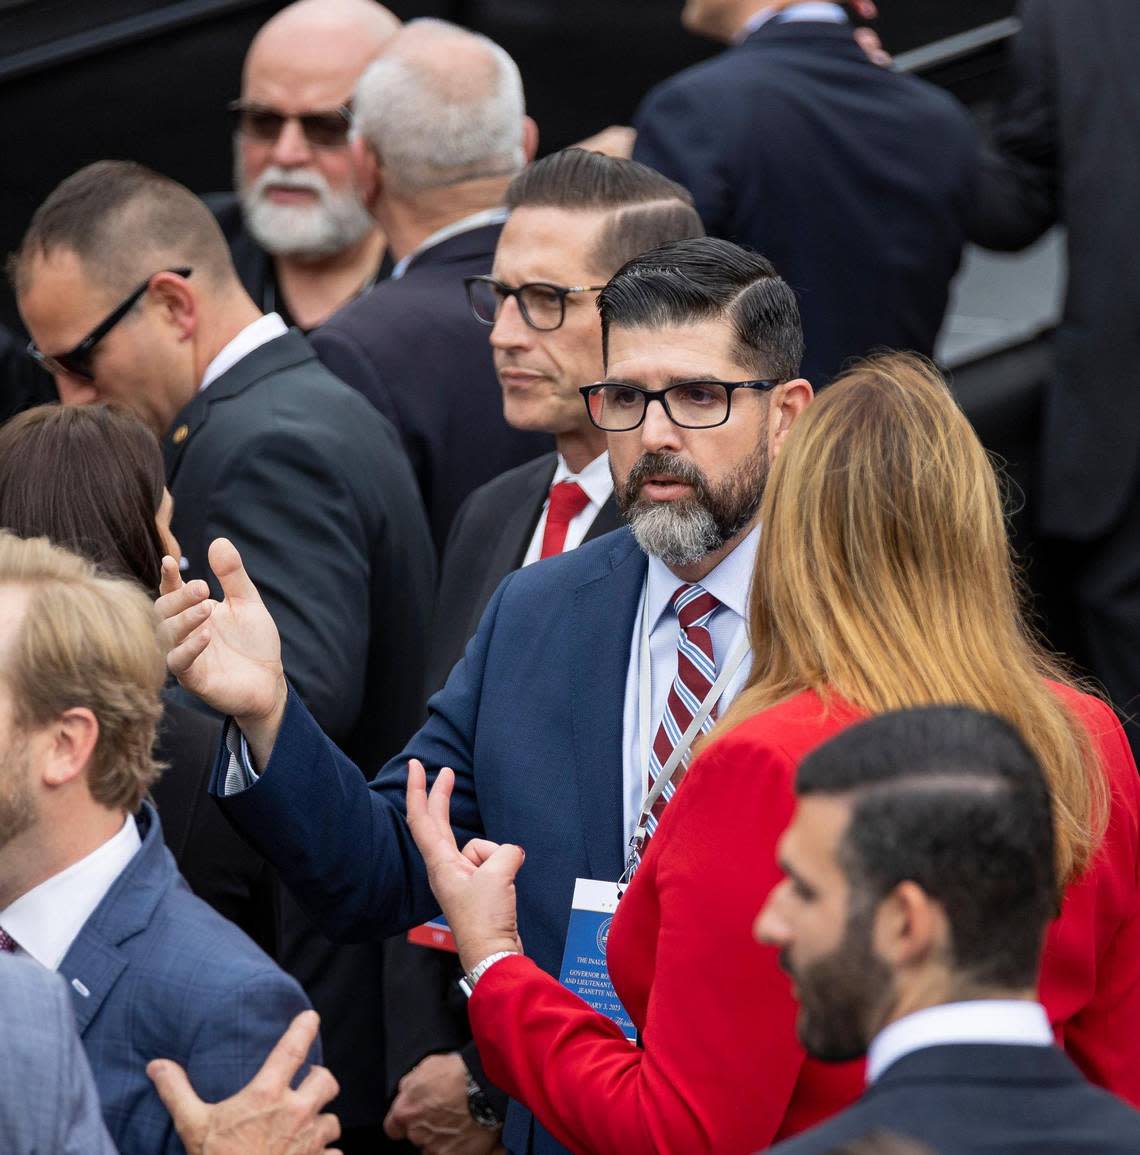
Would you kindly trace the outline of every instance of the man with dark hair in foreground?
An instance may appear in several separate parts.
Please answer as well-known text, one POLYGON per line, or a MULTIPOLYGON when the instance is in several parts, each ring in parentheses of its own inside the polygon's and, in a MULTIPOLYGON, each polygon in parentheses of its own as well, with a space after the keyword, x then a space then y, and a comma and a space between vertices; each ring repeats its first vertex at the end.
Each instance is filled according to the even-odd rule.
POLYGON ((929 707, 879 716, 842 733, 804 759, 797 775, 798 808, 778 851, 786 880, 772 892, 756 923, 757 938, 778 948, 801 1002, 796 1030, 810 1055, 839 1062, 867 1054, 868 1089, 860 1101, 831 1120, 772 1149, 782 1155, 826 1155, 841 1144, 876 1131, 894 1132, 954 1155, 1130 1155, 1140 1149, 1140 1115, 1110 1094, 1090 1084, 1058 1047, 1035 990, 1044 933, 1058 906, 1051 804, 1042 769, 1014 729, 1001 719, 961 707, 929 707))
MULTIPOLYGON (((227 600, 207 603, 204 582, 182 586, 171 563, 166 561, 160 610, 167 621, 170 667, 189 689, 236 718, 213 786, 227 812, 334 934, 384 937, 439 913, 404 817, 408 760, 457 771, 452 817, 457 840, 479 836, 526 845, 531 866, 518 883, 521 932, 532 958, 551 974, 559 974, 576 878, 616 883, 652 777, 685 750, 680 735, 712 722, 693 711, 678 732, 682 673, 695 685, 687 655, 698 651, 707 706, 722 710, 747 678, 746 605, 758 540, 757 515, 769 464, 813 394, 797 373, 803 346, 794 294, 766 259, 723 241, 700 238, 659 247, 624 265, 600 295, 605 381, 587 386, 591 414, 606 436, 616 493, 630 526, 510 575, 495 593, 463 658, 429 705, 429 720, 367 790, 358 773, 315 727, 274 661, 259 664, 249 646, 269 657, 276 647, 274 627, 231 545, 215 541, 210 555, 227 600), (243 756, 238 730, 247 740, 253 763, 243 756)), ((519 1104, 510 1104, 502 1143, 513 1152, 564 1150, 519 1104)))

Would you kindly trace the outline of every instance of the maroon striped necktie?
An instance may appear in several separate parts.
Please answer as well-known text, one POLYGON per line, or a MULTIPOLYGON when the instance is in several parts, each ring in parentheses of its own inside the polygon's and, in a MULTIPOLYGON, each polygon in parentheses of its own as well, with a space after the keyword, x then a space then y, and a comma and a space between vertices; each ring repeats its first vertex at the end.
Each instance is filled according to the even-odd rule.
MULTIPOLYGON (((707 624, 721 604, 718 599, 697 584, 684 584, 673 594, 672 604, 679 620, 677 672, 667 698, 665 709, 650 753, 648 789, 652 790, 656 778, 716 681, 717 675, 712 640, 707 624)), ((655 832, 660 816, 684 775, 686 763, 682 763, 654 805, 646 826, 647 840, 655 832)), ((715 723, 715 706, 701 726, 701 733, 706 733, 715 723)))
POLYGON ((0 952, 5 953, 14 953, 18 945, 4 929, 0 926, 0 952))

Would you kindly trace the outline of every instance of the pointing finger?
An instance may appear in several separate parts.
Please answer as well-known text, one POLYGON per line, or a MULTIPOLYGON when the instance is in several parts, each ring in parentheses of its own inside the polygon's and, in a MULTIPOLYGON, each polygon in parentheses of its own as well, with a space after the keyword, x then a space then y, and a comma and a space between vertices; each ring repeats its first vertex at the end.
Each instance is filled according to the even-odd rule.
POLYGON ((288 1085, 298 1070, 307 1059, 318 1031, 320 1020, 315 1011, 307 1010, 297 1015, 273 1048, 250 1084, 273 1093, 288 1085))

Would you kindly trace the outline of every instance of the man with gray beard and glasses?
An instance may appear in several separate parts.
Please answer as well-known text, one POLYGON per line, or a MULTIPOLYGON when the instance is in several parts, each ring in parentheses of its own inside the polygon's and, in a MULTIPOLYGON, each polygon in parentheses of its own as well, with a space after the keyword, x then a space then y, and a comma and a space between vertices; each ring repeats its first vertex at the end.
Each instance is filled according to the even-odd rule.
POLYGON ((386 239, 368 210, 375 183, 353 154, 349 141, 353 88, 359 76, 401 26, 397 17, 373 0, 299 0, 268 20, 252 41, 243 69, 241 97, 229 106, 234 118, 234 185, 237 193, 207 198, 225 234, 242 283, 264 313, 276 312, 305 333, 325 321, 336 309, 366 291, 385 273, 386 239))
MULTIPOLYGON (((169 668, 189 690, 232 717, 212 788, 233 823, 277 866, 288 885, 333 936, 383 937, 421 923, 439 913, 404 815, 409 761, 456 772, 450 819, 460 844, 476 837, 525 845, 528 867, 517 879, 519 930, 530 957, 551 974, 560 975, 575 879, 612 887, 627 867, 627 846, 643 815, 651 833, 661 806, 644 807, 650 788, 737 694, 748 674, 747 603, 758 538, 757 514, 768 465, 813 394, 798 372, 803 341, 794 294, 765 258, 724 241, 702 238, 666 244, 626 263, 599 293, 605 379, 582 387, 591 420, 605 432, 616 489, 632 525, 508 575, 494 595, 470 644, 442 690, 431 699, 426 724, 368 786, 357 769, 321 732, 287 682, 277 658, 276 628, 231 543, 216 540, 209 557, 226 599, 210 601, 205 581, 183 584, 168 558, 158 607, 166 623, 169 668)), ((502 1141, 511 1153, 564 1150, 519 1103, 510 1104, 502 1141)), ((499 956, 492 953, 467 974, 468 989, 499 956)))

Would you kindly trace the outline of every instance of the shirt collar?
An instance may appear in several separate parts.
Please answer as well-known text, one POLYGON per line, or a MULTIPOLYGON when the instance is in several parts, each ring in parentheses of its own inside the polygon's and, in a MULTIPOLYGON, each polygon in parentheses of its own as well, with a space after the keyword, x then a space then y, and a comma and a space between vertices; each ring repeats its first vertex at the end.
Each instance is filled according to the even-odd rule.
POLYGON ((952 1044, 989 1044, 1051 1046, 1054 1039, 1047 1013, 1039 1003, 1030 1001, 989 999, 958 1002, 923 1009, 888 1025, 873 1040, 868 1051, 866 1074, 868 1084, 872 1084, 893 1064, 908 1054, 928 1047, 952 1044))
POLYGON ((577 474, 572 473, 561 454, 558 454, 558 462, 550 487, 560 482, 568 480, 576 482, 586 494, 592 505, 600 507, 606 503, 613 492, 613 481, 609 466, 608 452, 604 451, 577 474))
POLYGON ((288 328, 279 314, 272 312, 263 315, 245 327, 230 341, 226 344, 206 367, 199 390, 204 390, 215 380, 259 347, 287 333, 288 328))
MULTIPOLYGON (((761 528, 757 525, 736 548, 698 583, 743 620, 747 620, 747 607, 761 528)), ((682 581, 658 558, 649 556, 646 598, 651 632, 671 602, 674 594, 682 581)))
POLYGON ((454 237, 473 230, 487 226, 505 223, 509 211, 501 206, 475 213, 447 225, 428 236, 421 244, 395 264, 389 278, 395 280, 403 277, 412 263, 426 251, 454 237))
POLYGON ((778 17, 781 22, 820 22, 847 23, 847 16, 840 5, 822 0, 806 0, 800 3, 791 5, 783 10, 775 10, 769 7, 762 8, 746 21, 736 38, 736 42, 740 43, 761 27, 778 17))
POLYGON ((128 814, 119 832, 85 857, 28 891, 0 913, 0 924, 25 952, 50 970, 56 970, 85 924, 140 847, 141 841, 136 820, 128 814))

